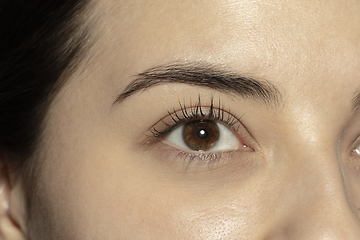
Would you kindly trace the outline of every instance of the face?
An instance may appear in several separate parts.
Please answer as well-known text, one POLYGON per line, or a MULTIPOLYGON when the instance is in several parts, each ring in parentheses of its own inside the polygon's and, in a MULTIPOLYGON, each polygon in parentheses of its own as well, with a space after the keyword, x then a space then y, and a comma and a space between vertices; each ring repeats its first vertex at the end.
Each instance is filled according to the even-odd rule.
POLYGON ((360 3, 356 0, 302 1, 271 0, 173 1, 125 1, 105 0, 97 4, 94 10, 100 18, 93 32, 97 39, 83 68, 72 76, 53 101, 48 113, 40 147, 40 172, 31 226, 34 239, 119 239, 360 239, 360 139, 360 113, 356 103, 360 80, 360 3))

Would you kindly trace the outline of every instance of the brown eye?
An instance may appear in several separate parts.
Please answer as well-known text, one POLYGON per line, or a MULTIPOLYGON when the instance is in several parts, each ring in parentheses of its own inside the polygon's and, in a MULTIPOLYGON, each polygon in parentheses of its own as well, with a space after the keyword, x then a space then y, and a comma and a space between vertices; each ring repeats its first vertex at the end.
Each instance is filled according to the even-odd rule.
POLYGON ((186 123, 178 127, 173 130, 167 135, 166 140, 176 146, 194 151, 209 151, 213 152, 228 151, 238 150, 240 148, 240 144, 239 140, 237 136, 227 125, 210 120, 194 120, 186 123))
POLYGON ((215 122, 207 120, 199 120, 193 121, 188 123, 184 125, 183 133, 182 134, 186 145, 191 149, 197 151, 205 150, 205 151, 210 149, 214 147, 218 141, 220 136, 219 128, 215 122))

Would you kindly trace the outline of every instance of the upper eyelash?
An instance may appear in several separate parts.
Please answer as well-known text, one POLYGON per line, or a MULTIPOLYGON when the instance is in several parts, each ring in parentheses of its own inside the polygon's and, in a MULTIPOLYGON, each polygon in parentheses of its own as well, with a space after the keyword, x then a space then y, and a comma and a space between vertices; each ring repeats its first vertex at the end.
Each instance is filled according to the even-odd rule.
MULTIPOLYGON (((172 112, 168 111, 168 114, 169 115, 159 120, 166 125, 165 129, 161 131, 153 127, 150 129, 152 134, 156 139, 160 137, 165 135, 181 124, 189 121, 190 120, 207 119, 216 120, 221 122, 225 124, 231 128, 234 128, 234 131, 237 131, 240 125, 236 128, 233 127, 241 121, 235 117, 230 113, 230 108, 227 112, 222 105, 221 107, 221 100, 218 101, 219 107, 214 107, 214 98, 212 97, 210 101, 209 111, 205 114, 202 109, 206 106, 202 106, 201 98, 200 95, 197 102, 194 106, 186 107, 185 100, 182 104, 179 100, 180 110, 176 111, 174 107, 172 112), (172 119, 173 123, 171 124, 165 122, 164 119, 169 116, 172 119), (177 113, 181 113, 183 117, 182 117, 177 113), (225 113, 227 113, 227 117, 224 117, 225 113)), ((190 100, 190 105, 192 105, 191 102, 190 100)))

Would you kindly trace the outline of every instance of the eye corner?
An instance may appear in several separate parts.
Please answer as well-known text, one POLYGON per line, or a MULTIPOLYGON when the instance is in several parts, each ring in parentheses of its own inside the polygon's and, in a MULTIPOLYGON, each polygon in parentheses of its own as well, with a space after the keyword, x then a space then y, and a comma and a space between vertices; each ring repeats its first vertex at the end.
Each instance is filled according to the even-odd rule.
POLYGON ((240 141, 240 145, 243 145, 239 147, 238 151, 245 152, 256 152, 256 150, 248 145, 243 143, 240 141))
POLYGON ((356 156, 359 157, 360 155, 360 146, 359 146, 356 148, 351 150, 350 155, 356 157, 356 156))

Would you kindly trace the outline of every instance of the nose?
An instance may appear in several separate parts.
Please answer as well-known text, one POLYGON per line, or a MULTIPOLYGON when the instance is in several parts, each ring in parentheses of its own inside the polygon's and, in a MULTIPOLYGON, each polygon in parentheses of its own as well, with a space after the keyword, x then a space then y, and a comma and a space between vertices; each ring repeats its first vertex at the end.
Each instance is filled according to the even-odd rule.
MULTIPOLYGON (((341 170, 341 165, 336 153, 332 153, 327 149, 322 151, 318 148, 317 150, 298 153, 296 157, 292 157, 290 161, 291 168, 295 168, 297 172, 292 172, 291 177, 287 176, 287 180, 280 188, 287 189, 279 193, 283 196, 277 197, 280 216, 272 226, 268 233, 263 239, 266 240, 296 239, 319 240, 338 240, 342 239, 351 240, 360 239, 360 223, 358 218, 351 205, 351 200, 348 196, 343 174, 341 170)), ((283 169, 285 174, 288 169, 289 165, 283 169)))

